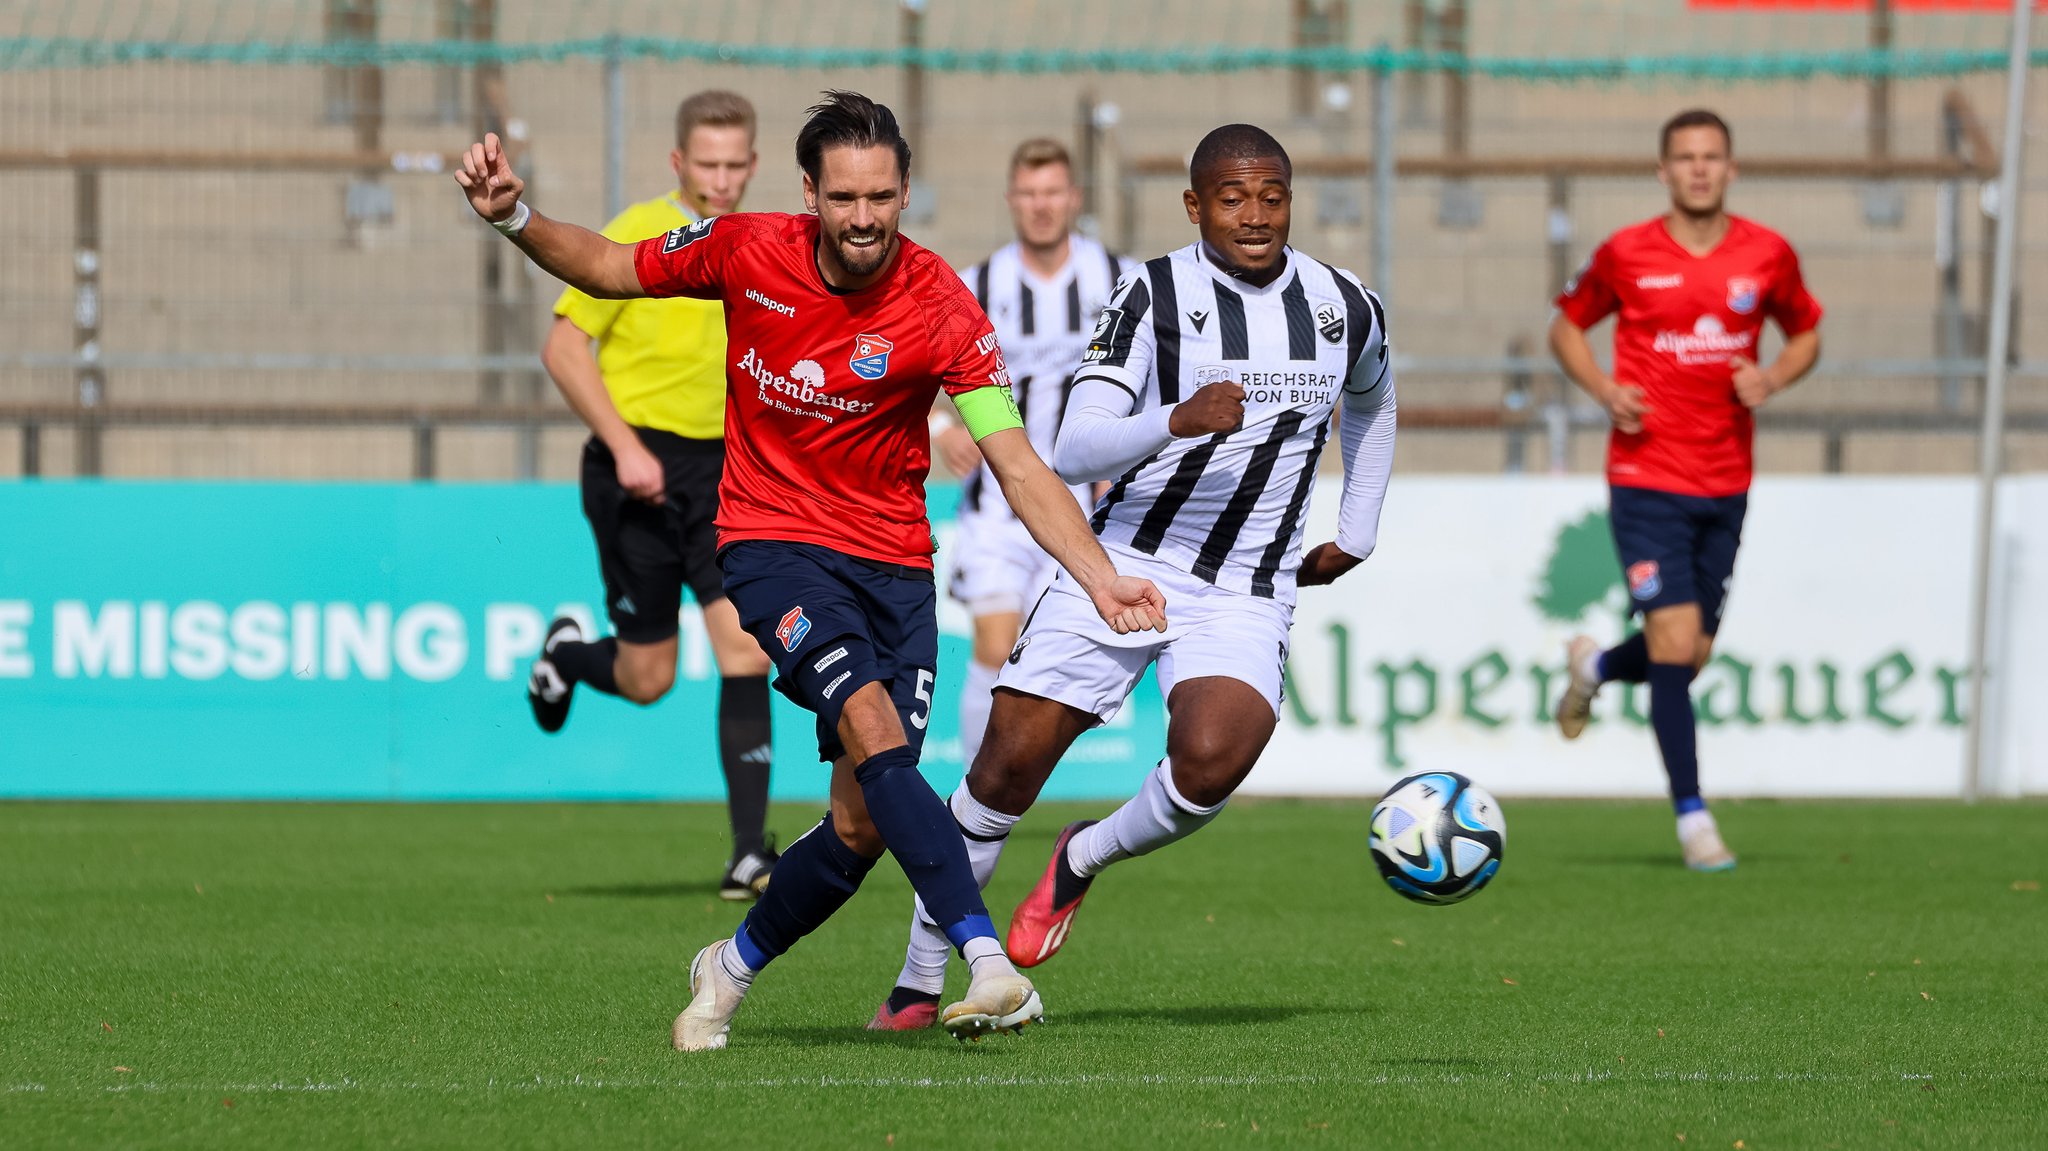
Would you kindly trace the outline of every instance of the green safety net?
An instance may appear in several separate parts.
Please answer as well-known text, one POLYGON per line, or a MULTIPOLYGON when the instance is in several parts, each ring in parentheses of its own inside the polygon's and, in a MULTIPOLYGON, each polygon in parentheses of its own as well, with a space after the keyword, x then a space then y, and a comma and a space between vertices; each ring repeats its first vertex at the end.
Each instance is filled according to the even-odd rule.
MULTIPOLYGON (((149 62, 237 65, 460 66, 600 59, 690 61, 776 69, 920 68, 956 73, 1216 73, 1260 69, 1466 73, 1473 76, 1560 81, 1673 77, 1702 80, 1951 76, 2005 68, 2011 12, 1985 0, 1286 0, 366 0, 0 0, 0 70, 92 68, 149 62)), ((2035 37, 2031 62, 2048 65, 2048 33, 2035 37)))

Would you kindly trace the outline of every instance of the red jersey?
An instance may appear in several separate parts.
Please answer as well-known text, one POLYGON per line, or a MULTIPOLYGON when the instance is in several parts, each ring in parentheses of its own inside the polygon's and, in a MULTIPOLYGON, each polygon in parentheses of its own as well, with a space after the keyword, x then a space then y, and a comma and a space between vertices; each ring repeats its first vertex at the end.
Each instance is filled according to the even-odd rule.
POLYGON ((1730 216, 1728 233, 1710 254, 1695 257, 1671 236, 1661 216, 1618 231, 1595 251, 1587 266, 1555 301, 1566 317, 1584 330, 1617 310, 1613 379, 1643 389, 1648 410, 1640 434, 1611 433, 1606 474, 1611 485, 1717 498, 1746 492, 1752 479, 1754 419, 1733 390, 1731 357, 1757 358, 1763 320, 1773 318, 1788 337, 1816 327, 1823 310, 1805 288, 1796 253, 1778 233, 1743 218, 1730 216))
POLYGON ((933 549, 923 486, 931 464, 927 416, 941 386, 951 395, 1010 382, 991 324, 959 276, 935 255, 899 235, 899 248, 884 279, 856 292, 830 289, 816 267, 817 217, 745 212, 712 218, 642 242, 635 252, 636 273, 647 294, 723 300, 727 335, 726 455, 716 522, 719 546, 750 539, 808 543, 879 561, 929 568, 933 549))

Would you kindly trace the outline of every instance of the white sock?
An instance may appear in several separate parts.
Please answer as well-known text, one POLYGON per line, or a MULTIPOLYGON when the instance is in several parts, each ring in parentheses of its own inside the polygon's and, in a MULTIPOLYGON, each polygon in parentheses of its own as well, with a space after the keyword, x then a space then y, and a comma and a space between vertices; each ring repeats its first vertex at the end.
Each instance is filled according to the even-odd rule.
POLYGON ((1716 822, 1708 810, 1703 808, 1677 816, 1677 836, 1682 843, 1701 831, 1716 831, 1716 822))
POLYGON ((1571 669, 1574 676, 1589 683, 1601 684, 1599 662, 1603 652, 1601 648, 1595 647, 1571 669))
POLYGON ((740 957, 738 946, 729 946, 721 950, 719 961, 721 968, 743 990, 748 989, 758 972, 748 967, 740 957))
POLYGON ((999 675, 1000 667, 987 667, 970 658, 965 675, 960 701, 959 735, 963 768, 971 768, 983 740, 992 704, 992 693, 999 675))
POLYGON ((1017 975, 1016 969, 1007 956, 1002 945, 996 939, 989 937, 970 939, 961 951, 968 963, 971 977, 1002 975, 1017 975))
MULTIPOLYGON (((1021 817, 997 811, 972 798, 964 779, 948 801, 955 820, 963 829, 970 862, 978 888, 987 888, 1011 829, 1021 817)), ((906 960, 896 984, 935 995, 943 990, 945 967, 953 949, 943 931, 930 920, 920 899, 915 903, 906 960)))
POLYGON ((1147 853, 1187 836, 1205 825, 1221 811, 1223 803, 1204 808, 1193 804, 1179 793, 1172 780, 1171 761, 1164 758, 1146 778, 1138 794, 1100 822, 1078 833, 1068 842, 1067 863, 1080 877, 1095 876, 1115 861, 1147 853))

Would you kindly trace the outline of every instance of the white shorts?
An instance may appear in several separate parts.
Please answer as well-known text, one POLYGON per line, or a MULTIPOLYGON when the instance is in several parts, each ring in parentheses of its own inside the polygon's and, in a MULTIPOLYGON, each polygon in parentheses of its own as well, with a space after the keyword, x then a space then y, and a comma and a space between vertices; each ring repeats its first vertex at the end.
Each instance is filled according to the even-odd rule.
POLYGON ((953 546, 955 557, 949 571, 948 596, 966 605, 972 616, 1024 612, 1036 599, 1057 570, 1057 565, 1038 545, 1024 525, 1005 510, 999 514, 985 514, 964 510, 959 514, 953 546))
POLYGON ((998 686, 1049 699, 1095 714, 1104 723, 1114 718, 1148 666, 1157 661, 1160 693, 1168 698, 1177 682, 1212 676, 1234 678, 1258 690, 1278 714, 1282 702, 1283 670, 1288 655, 1293 608, 1290 604, 1218 588, 1158 560, 1110 544, 1110 554, 1121 574, 1149 579, 1167 596, 1168 631, 1115 635, 1071 577, 1059 571, 1030 613, 1016 647, 1000 672, 998 686))

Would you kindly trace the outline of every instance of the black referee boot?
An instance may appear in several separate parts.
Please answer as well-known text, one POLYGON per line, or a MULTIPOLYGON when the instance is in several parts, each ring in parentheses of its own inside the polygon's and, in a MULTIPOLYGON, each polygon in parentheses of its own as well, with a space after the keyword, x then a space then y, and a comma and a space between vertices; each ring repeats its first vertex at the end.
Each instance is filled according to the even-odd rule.
POLYGON ((560 616, 550 624, 541 654, 533 664, 527 687, 527 696, 537 723, 544 732, 556 733, 564 726, 569 710, 574 685, 564 679, 549 658, 558 644, 565 641, 581 642, 584 637, 579 624, 573 619, 560 616))

